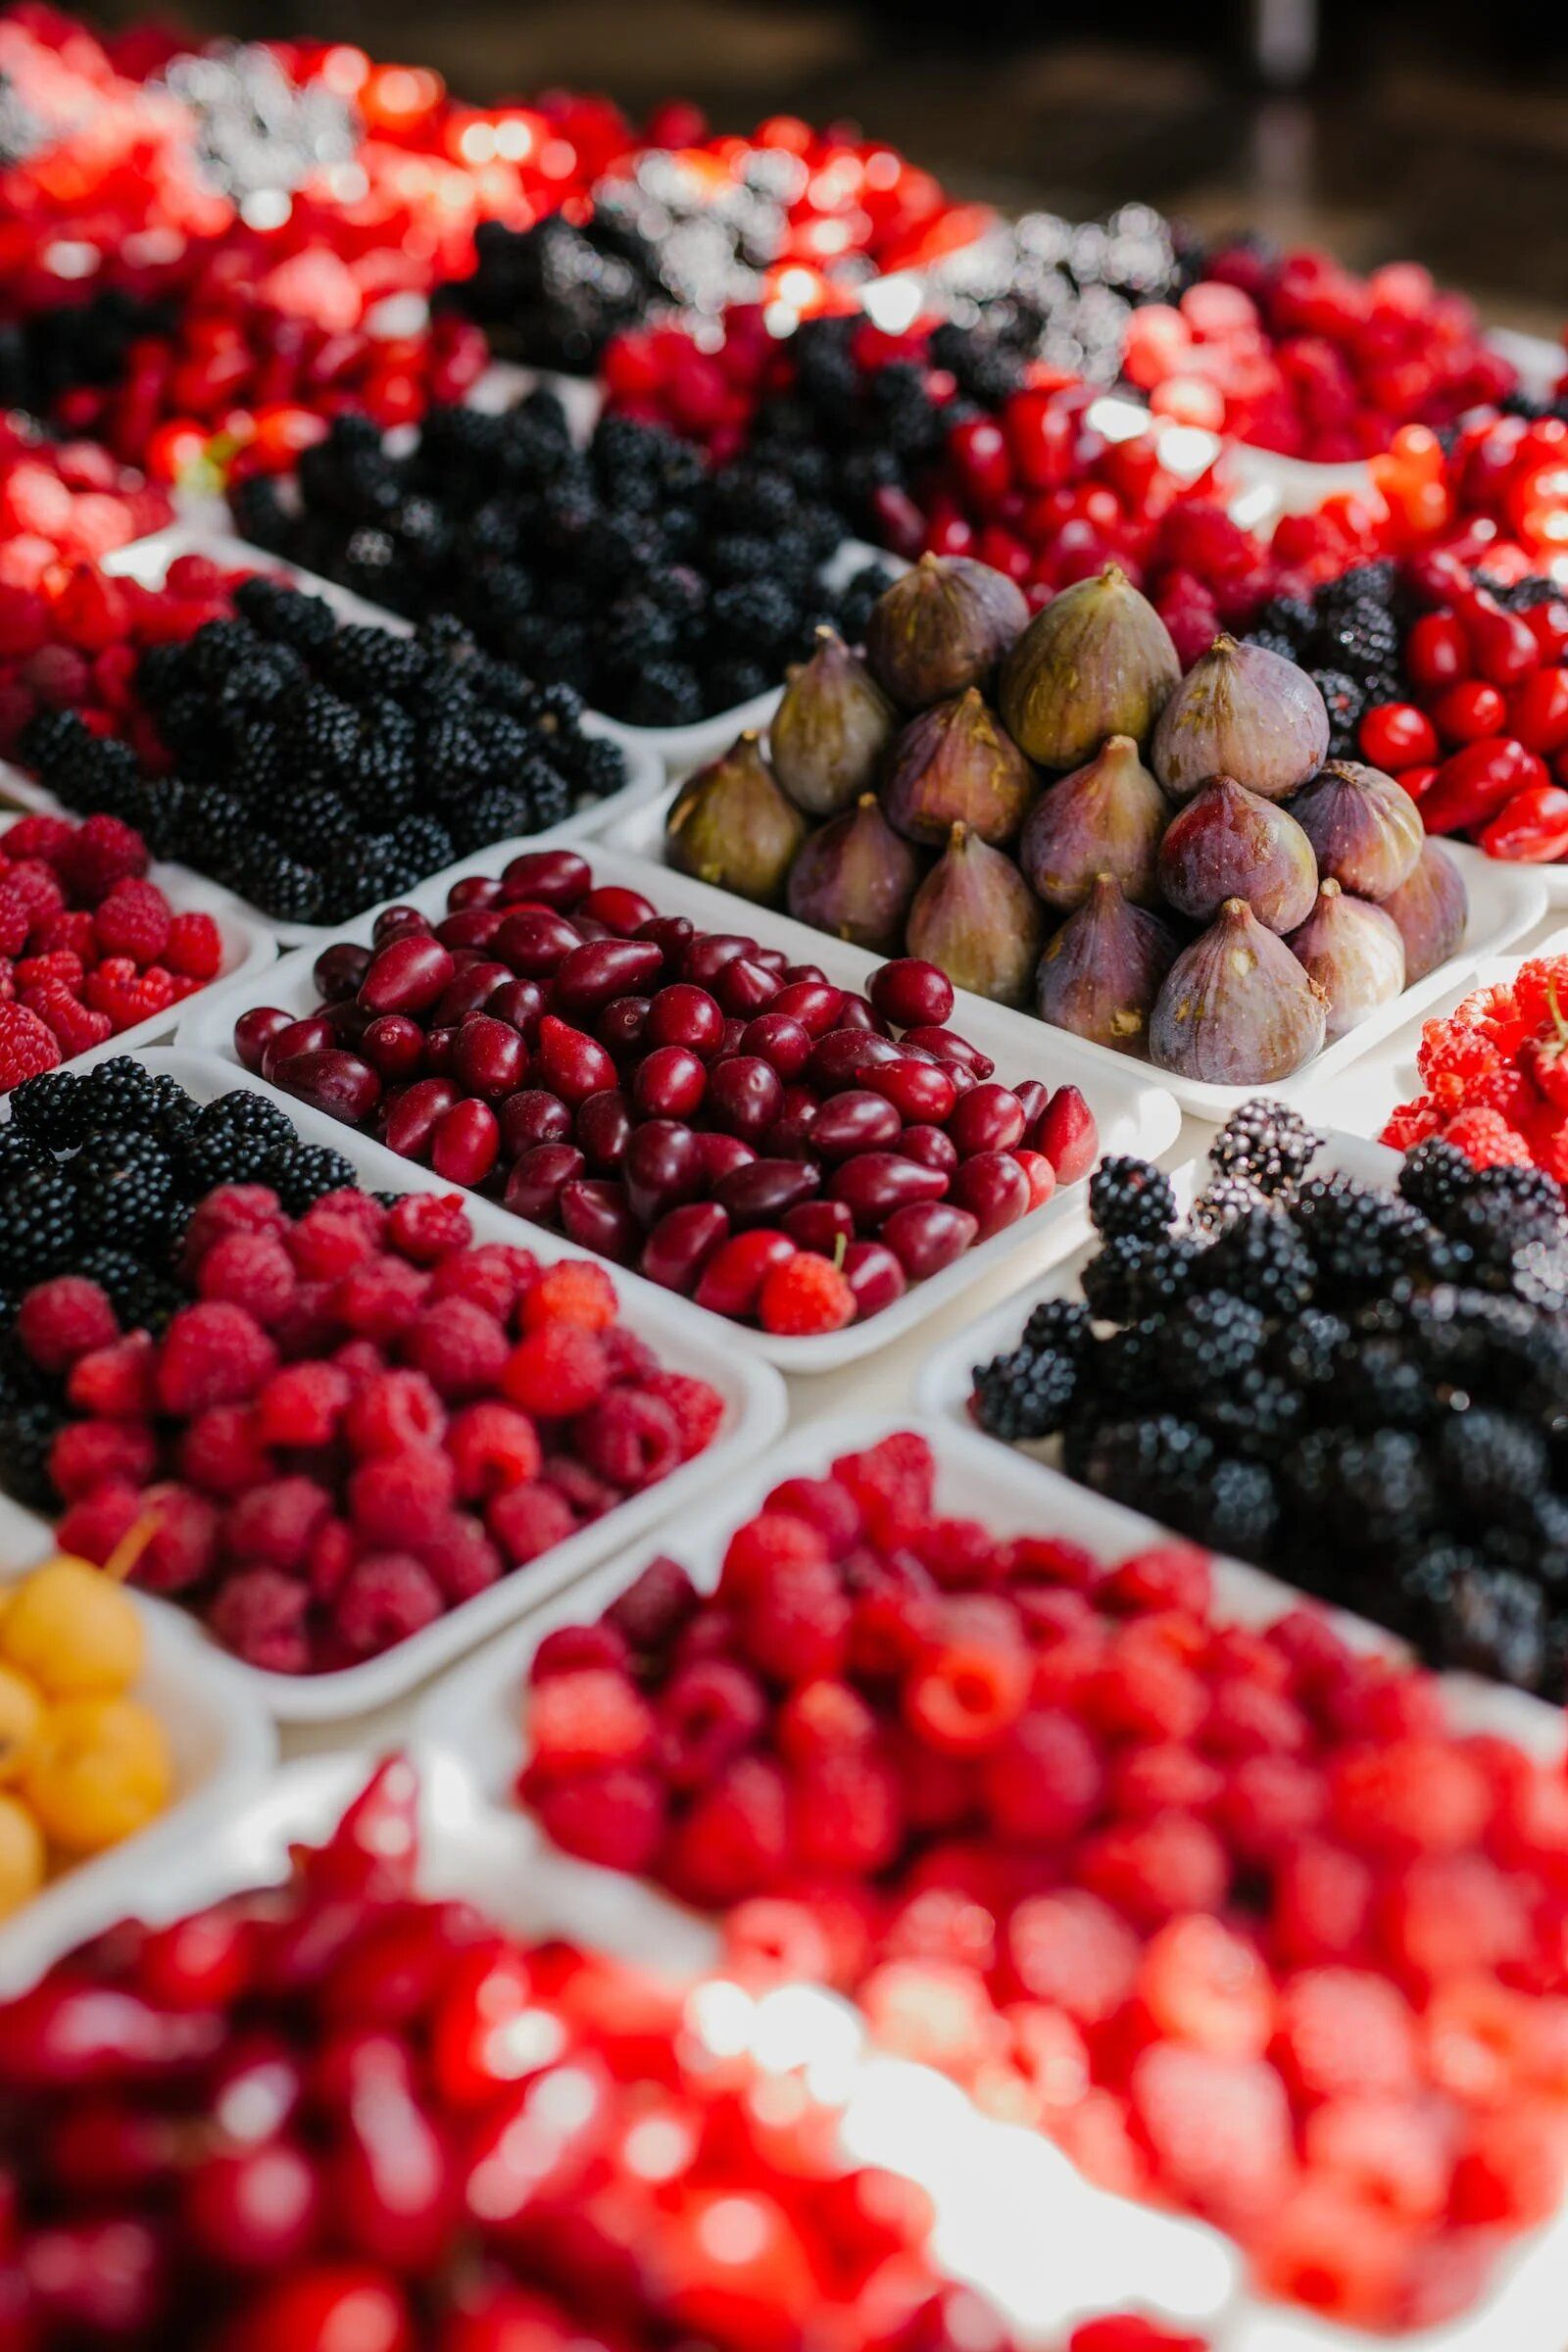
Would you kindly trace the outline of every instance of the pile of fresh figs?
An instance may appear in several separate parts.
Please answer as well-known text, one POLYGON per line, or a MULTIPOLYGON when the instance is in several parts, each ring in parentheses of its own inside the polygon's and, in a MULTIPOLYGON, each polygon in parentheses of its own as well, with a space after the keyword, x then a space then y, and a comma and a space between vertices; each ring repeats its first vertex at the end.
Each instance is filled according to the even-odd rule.
POLYGON ((1221 636, 1185 675, 1159 614, 1115 566, 1068 588, 1033 616, 1014 583, 980 562, 927 555, 880 598, 858 654, 825 628, 809 661, 791 669, 766 744, 753 732, 686 779, 666 818, 666 858, 681 870, 880 954, 932 960, 957 985, 1200 1082, 1248 1086, 1279 1081, 1455 952, 1466 926, 1466 887, 1450 855, 1426 839, 1416 803, 1388 775, 1358 762, 1327 760, 1329 718, 1313 679, 1278 653, 1221 636))

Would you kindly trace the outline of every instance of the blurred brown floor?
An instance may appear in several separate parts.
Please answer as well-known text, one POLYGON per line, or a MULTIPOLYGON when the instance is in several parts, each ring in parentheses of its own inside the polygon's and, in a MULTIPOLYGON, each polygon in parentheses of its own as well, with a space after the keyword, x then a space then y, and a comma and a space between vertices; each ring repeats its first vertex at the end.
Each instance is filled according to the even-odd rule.
MULTIPOLYGON (((819 121, 849 115, 941 172, 960 192, 1088 213, 1138 195, 1212 228, 1257 225, 1288 239, 1319 238, 1358 265, 1411 254, 1476 295, 1493 319, 1554 333, 1568 316, 1568 57, 1543 66, 1529 41, 1473 14, 1474 46, 1462 47, 1421 14, 1359 8, 1331 54, 1341 66, 1301 98, 1261 95, 1243 86, 1220 37, 1199 55, 1157 45, 1026 34, 1004 51, 921 40, 906 24, 819 0, 465 0, 437 12, 410 0, 313 0, 298 18, 302 28, 367 39, 380 55, 426 59, 475 97, 556 82, 607 88, 635 110, 675 91, 697 97, 725 127, 745 128, 766 112, 793 107, 819 121)), ((270 30, 284 0, 185 0, 204 23, 270 30)), ((1057 11, 1021 11, 1026 24, 1050 25, 1057 11)), ((960 24, 974 0, 955 0, 960 24)))

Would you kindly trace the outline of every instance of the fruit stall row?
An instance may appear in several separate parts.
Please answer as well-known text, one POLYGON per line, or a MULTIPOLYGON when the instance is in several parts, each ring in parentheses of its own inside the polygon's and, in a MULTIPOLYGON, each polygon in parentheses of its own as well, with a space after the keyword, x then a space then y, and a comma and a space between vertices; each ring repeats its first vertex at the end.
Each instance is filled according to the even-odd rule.
POLYGON ((642 126, 570 93, 485 110, 341 43, 180 47, 145 29, 105 41, 29 0, 0 22, 0 2346, 258 2352, 1557 2352, 1568 2213, 1568 621, 1556 362, 1498 338, 1421 270, 1200 242, 1137 204, 1094 224, 969 207, 875 141, 780 118, 731 140, 675 104, 642 126))

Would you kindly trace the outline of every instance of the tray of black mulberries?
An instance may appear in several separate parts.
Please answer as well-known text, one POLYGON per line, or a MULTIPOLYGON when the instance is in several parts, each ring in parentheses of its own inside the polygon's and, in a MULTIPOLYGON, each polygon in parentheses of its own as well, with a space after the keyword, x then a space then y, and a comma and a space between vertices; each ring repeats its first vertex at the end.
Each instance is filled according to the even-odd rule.
POLYGON ((1568 1668, 1568 1207, 1556 1180, 1530 1166, 1476 1167, 1449 1145, 1428 1141, 1403 1159, 1379 1147, 1316 1133, 1286 1105, 1249 1102, 1220 1131, 1209 1157, 1171 1176, 1139 1159, 1105 1158, 1089 1186, 1094 1245, 1024 1300, 1013 1299, 963 1335, 927 1368, 922 1401, 1060 1467, 1072 1478, 1194 1540, 1271 1571, 1301 1590, 1392 1628, 1437 1666, 1462 1669, 1562 1701, 1568 1668))
POLYGON ((542 686, 568 686, 590 710, 640 731, 667 761, 690 764, 710 756, 775 700, 785 664, 808 655, 822 624, 855 642, 891 573, 868 558, 843 562, 844 526, 809 471, 792 472, 784 451, 716 467, 674 433, 622 416, 602 417, 585 449, 575 444, 560 397, 538 389, 499 416, 465 407, 433 408, 411 448, 394 455, 365 418, 339 417, 286 484, 258 475, 234 488, 235 525, 248 540, 413 621, 449 615, 487 656, 542 686))

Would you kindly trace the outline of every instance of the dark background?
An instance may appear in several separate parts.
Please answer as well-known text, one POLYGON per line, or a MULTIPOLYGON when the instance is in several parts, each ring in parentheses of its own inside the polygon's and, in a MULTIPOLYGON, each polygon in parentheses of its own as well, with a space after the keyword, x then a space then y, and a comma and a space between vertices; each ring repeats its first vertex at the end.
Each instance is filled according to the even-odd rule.
POLYGON ((745 129, 770 111, 797 110, 819 122, 848 115, 940 172, 960 193, 1089 214, 1137 195, 1214 229, 1257 224, 1288 240, 1323 240, 1356 266, 1412 255, 1476 295, 1491 318, 1553 333, 1568 315, 1568 13, 1526 0, 1320 8, 1315 66, 1298 75, 1260 70, 1257 22, 1298 18, 1294 0, 1165 0, 1160 7, 1014 0, 183 0, 180 12, 210 27, 253 34, 291 29, 362 40, 377 55, 436 65, 460 93, 484 98, 557 82, 607 89, 635 112, 671 93, 696 97, 722 128, 745 129))

